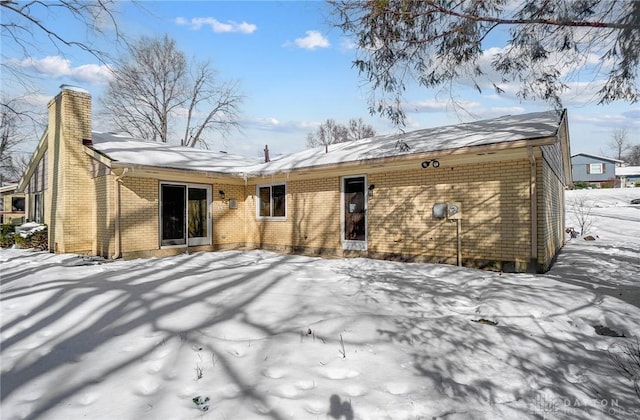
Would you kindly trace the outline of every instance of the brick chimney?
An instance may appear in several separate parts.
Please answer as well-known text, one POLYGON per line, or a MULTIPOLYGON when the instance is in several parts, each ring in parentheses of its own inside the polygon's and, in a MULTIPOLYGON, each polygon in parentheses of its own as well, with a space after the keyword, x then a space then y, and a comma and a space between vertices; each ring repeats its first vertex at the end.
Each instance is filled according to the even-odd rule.
POLYGON ((60 93, 49 102, 48 108, 47 191, 45 202, 45 220, 49 225, 49 242, 50 250, 63 253, 91 253, 94 247, 95 215, 95 194, 94 181, 90 175, 91 159, 84 151, 83 139, 91 139, 91 95, 84 89, 69 85, 62 85, 60 93))

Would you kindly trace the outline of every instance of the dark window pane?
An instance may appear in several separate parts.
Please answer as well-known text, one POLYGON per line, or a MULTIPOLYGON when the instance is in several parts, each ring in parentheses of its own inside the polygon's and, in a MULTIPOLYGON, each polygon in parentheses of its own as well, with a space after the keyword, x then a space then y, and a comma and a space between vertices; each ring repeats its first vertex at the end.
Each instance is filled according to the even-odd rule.
POLYGON ((162 212, 162 245, 180 245, 186 243, 185 232, 185 210, 184 206, 185 200, 185 186, 163 185, 162 188, 161 204, 162 212))
POLYGON ((259 215, 262 217, 268 217, 271 215, 270 208, 270 187, 259 187, 259 215))
POLYGON ((286 202, 285 187, 284 185, 276 185, 272 187, 273 203, 273 212, 272 216, 277 217, 285 217, 286 202))
POLYGON ((207 190, 199 188, 189 188, 188 193, 188 207, 189 219, 188 228, 189 238, 200 237, 207 237, 207 190))
POLYGON ((25 209, 25 201, 24 197, 12 197, 12 211, 24 211, 25 209))

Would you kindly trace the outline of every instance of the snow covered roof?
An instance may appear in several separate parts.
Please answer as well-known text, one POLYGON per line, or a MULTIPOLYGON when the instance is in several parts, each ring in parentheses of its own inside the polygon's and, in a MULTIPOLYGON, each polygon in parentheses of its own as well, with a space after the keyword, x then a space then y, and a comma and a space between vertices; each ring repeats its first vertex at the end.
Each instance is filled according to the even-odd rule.
POLYGON ((627 166, 625 167, 616 167, 615 170, 615 175, 618 176, 640 176, 640 166, 627 166))
POLYGON ((579 153, 571 155, 573 156, 570 157, 573 158, 577 156, 585 156, 593 158, 610 162, 623 163, 623 161, 621 160, 616 159, 608 157, 598 155, 587 153, 579 153))
POLYGON ((257 158, 250 158, 223 153, 144 141, 113 134, 93 132, 93 148, 113 160, 125 164, 227 173, 238 175, 248 174, 255 175, 271 174, 299 169, 384 158, 436 152, 478 146, 483 146, 552 137, 556 136, 563 116, 554 111, 548 111, 518 115, 511 115, 469 123, 424 129, 406 133, 377 136, 361 140, 329 145, 327 153, 324 146, 277 157, 266 163, 257 158))
POLYGON ((355 141, 329 145, 327 154, 323 146, 276 158, 269 162, 258 167, 248 168, 250 173, 256 172, 264 174, 318 166, 432 152, 487 145, 556 136, 561 120, 561 115, 554 111, 548 111, 518 115, 511 115, 468 123, 424 129, 406 133, 378 136, 355 141))
POLYGON ((259 158, 251 158, 219 152, 140 140, 117 134, 92 132, 92 144, 93 148, 113 160, 122 164, 202 171, 228 173, 260 162, 259 158))

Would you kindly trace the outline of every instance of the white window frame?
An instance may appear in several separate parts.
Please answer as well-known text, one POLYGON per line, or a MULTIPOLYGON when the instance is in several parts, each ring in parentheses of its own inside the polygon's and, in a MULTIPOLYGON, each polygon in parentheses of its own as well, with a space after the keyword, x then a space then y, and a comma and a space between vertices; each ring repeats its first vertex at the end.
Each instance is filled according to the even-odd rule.
POLYGON ((358 175, 341 176, 340 187, 340 207, 341 241, 343 250, 362 251, 368 251, 368 239, 369 235, 368 224, 368 193, 367 188, 368 182, 368 178, 366 174, 362 174, 358 175), (345 207, 345 194, 344 192, 345 180, 353 178, 363 178, 364 182, 364 201, 365 233, 365 240, 361 241, 351 240, 345 238, 345 225, 346 223, 344 211, 345 207))
POLYGON ((589 174, 597 175, 601 175, 605 173, 604 167, 605 163, 590 163, 589 166, 589 174))
POLYGON ((210 245, 213 243, 213 203, 212 186, 209 184, 199 184, 179 182, 163 181, 159 181, 158 200, 159 212, 158 235, 160 249, 183 248, 187 248, 191 246, 210 245), (186 244, 166 245, 162 245, 162 225, 163 221, 162 204, 162 185, 185 186, 185 200, 184 207, 186 244), (189 238, 188 233, 188 193, 190 188, 206 189, 207 200, 207 236, 199 238, 189 238))
POLYGON ((273 182, 275 183, 261 184, 256 185, 256 220, 282 221, 286 221, 288 212, 287 211, 287 205, 288 201, 287 197, 288 193, 287 182, 273 182), (273 186, 284 186, 284 216, 273 216, 273 186), (269 202, 270 210, 270 216, 262 216, 260 213, 261 204, 260 189, 269 187, 270 191, 270 204, 269 202))

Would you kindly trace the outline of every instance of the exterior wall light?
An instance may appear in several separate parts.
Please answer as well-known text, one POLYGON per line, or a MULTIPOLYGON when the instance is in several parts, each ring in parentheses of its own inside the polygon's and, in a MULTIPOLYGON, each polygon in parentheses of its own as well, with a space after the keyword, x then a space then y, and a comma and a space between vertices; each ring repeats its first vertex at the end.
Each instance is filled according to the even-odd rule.
POLYGON ((425 169, 429 167, 430 165, 434 168, 438 168, 440 165, 439 161, 434 159, 432 160, 424 161, 421 163, 421 167, 425 169))

